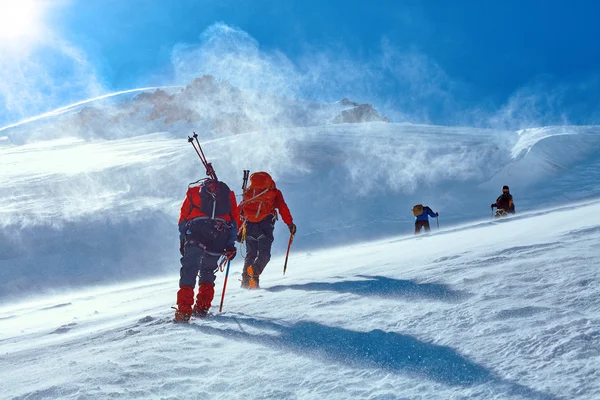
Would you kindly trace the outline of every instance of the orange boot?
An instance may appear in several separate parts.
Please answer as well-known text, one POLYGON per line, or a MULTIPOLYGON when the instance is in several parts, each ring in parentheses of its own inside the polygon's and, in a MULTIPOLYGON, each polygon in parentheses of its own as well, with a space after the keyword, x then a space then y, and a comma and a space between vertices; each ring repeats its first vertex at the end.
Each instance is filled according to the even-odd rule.
POLYGON ((248 285, 248 289, 258 289, 259 287, 259 275, 254 273, 252 266, 248 266, 250 267, 247 267, 247 271, 249 278, 248 285))

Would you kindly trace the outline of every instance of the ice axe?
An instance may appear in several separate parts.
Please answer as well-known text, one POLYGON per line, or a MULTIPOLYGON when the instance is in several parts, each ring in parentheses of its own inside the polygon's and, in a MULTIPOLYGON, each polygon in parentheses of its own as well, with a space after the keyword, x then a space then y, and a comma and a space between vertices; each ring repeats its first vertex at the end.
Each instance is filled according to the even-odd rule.
POLYGON ((288 259, 291 246, 292 243, 294 238, 294 234, 290 233, 290 237, 287 249, 284 265, 283 271, 283 275, 285 275, 287 267, 288 259))

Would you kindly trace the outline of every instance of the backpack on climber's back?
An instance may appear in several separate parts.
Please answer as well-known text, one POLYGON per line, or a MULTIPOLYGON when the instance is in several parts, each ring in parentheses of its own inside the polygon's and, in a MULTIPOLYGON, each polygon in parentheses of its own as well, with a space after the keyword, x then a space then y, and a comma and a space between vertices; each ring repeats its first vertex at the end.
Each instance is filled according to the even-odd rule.
POLYGON ((243 218, 250 222, 259 222, 271 215, 276 216, 275 203, 275 199, 277 195, 277 189, 275 183, 270 175, 265 172, 256 172, 249 177, 250 183, 243 195, 243 199, 240 204, 240 213, 243 218))
POLYGON ((199 190, 200 202, 200 211, 208 217, 213 219, 218 216, 229 215, 231 211, 230 188, 223 182, 211 179, 208 179, 204 181, 199 190))
POLYGON ((422 204, 418 204, 414 206, 413 206, 412 210, 415 217, 417 217, 423 214, 424 212, 424 208, 422 204))

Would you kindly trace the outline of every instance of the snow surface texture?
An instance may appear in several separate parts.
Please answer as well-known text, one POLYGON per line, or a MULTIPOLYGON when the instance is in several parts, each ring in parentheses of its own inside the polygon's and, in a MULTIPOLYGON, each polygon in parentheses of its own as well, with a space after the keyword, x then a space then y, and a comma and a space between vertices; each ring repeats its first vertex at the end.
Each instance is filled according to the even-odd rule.
MULTIPOLYGON (((272 399, 467 399, 592 399, 600 397, 600 298, 599 294, 600 220, 588 221, 600 213, 599 202, 500 221, 480 223, 421 237, 398 237, 349 247, 294 254, 285 277, 281 275, 282 260, 274 258, 261 279, 263 290, 249 292, 238 287, 239 268, 232 269, 222 314, 213 306, 214 318, 193 320, 189 326, 170 323, 177 280, 175 276, 163 280, 84 292, 1 308, 0 355, 1 398, 26 399, 57 398, 272 399)), ((216 305, 220 298, 223 276, 218 275, 216 305)))

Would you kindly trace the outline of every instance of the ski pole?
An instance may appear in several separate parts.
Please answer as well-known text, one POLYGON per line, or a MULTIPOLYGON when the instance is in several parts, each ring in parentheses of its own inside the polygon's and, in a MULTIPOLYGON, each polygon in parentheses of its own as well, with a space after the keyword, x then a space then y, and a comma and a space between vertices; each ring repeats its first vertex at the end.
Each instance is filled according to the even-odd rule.
POLYGON ((229 259, 227 263, 227 265, 224 282, 221 300, 220 303, 219 312, 222 312, 223 305, 225 294, 227 283, 229 270, 230 268, 231 259, 229 259))
POLYGON ((291 245, 293 241, 294 235, 290 233, 290 237, 287 249, 286 256, 284 264, 283 273, 284 276, 286 272, 288 259, 291 245))
POLYGON ((440 227, 439 226, 439 216, 436 216, 437 228, 439 232, 440 227))

